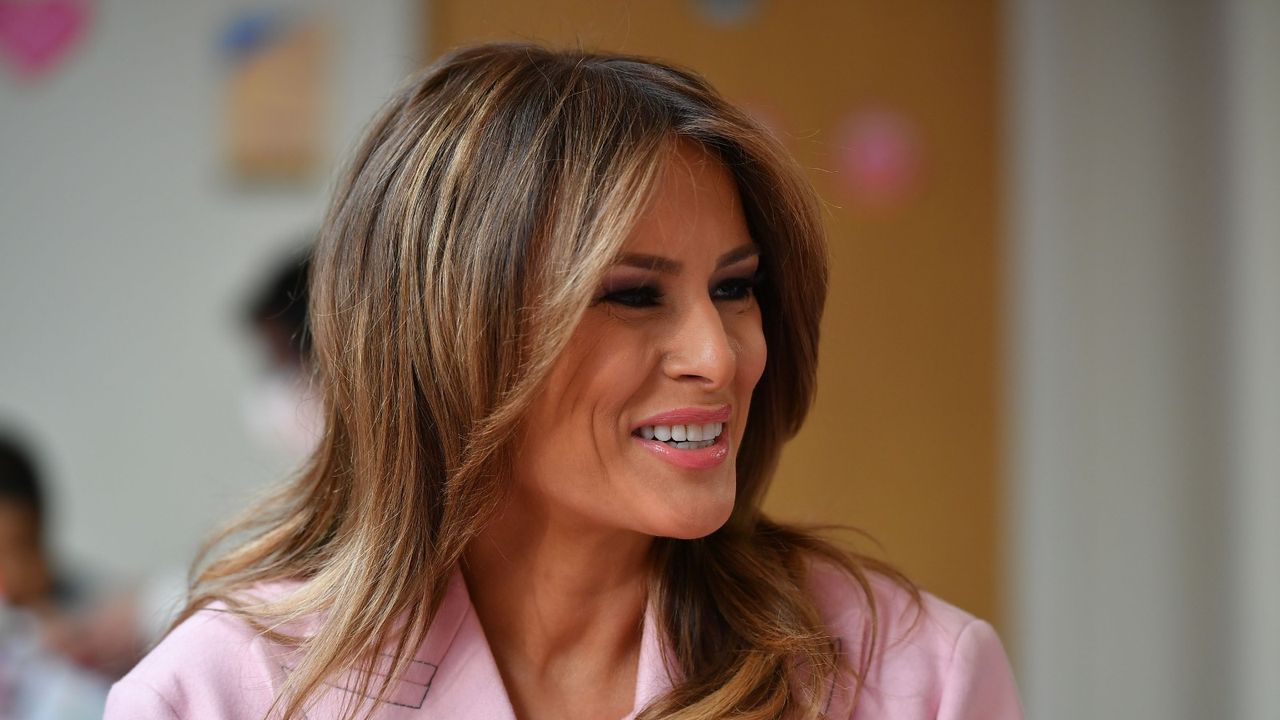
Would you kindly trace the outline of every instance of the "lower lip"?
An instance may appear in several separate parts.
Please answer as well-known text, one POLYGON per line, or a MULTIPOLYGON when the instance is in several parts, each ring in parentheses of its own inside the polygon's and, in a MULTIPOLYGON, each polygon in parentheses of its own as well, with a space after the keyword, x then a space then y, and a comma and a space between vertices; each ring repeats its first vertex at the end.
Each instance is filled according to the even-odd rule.
POLYGON ((726 426, 713 444, 705 448, 684 450, 673 447, 661 441, 655 440, 647 440, 642 437, 633 435, 634 440, 664 460, 681 468, 699 470, 712 468, 722 464, 728 455, 728 427, 726 426))

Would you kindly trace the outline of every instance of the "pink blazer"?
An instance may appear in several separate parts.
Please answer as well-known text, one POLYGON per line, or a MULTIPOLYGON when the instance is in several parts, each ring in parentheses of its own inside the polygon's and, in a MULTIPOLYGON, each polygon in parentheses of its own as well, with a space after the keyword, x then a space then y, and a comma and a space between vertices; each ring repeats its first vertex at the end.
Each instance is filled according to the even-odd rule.
MULTIPOLYGON (((847 690, 833 687, 827 702, 827 717, 860 720, 1014 720, 1023 717, 1007 658, 991 626, 931 596, 924 595, 923 615, 917 618, 906 593, 887 580, 873 581, 882 618, 878 660, 868 676, 856 711, 850 710, 847 690)), ((256 635, 245 623, 212 605, 181 624, 110 691, 104 720, 201 720, 219 718, 253 719, 264 717, 289 669, 288 651, 256 635)), ((455 573, 438 615, 408 672, 376 716, 383 719, 516 720, 513 710, 460 573, 455 573)), ((865 608, 850 580, 832 568, 818 565, 812 575, 813 592, 829 628, 843 648, 858 652, 865 608)), ((628 720, 673 685, 666 671, 658 631, 649 612, 645 618, 633 709, 628 720)), ((336 678, 306 715, 314 719, 334 717, 350 695, 351 677, 336 678)))

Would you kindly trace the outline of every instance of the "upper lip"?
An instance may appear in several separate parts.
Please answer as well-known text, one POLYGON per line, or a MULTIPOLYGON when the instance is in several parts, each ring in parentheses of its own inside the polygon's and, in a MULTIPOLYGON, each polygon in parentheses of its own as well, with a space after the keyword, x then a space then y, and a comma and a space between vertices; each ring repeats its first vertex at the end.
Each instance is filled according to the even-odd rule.
POLYGON ((704 407, 687 407, 668 410, 643 420, 637 427, 668 425, 701 424, 716 422, 726 423, 730 418, 732 413, 732 405, 725 404, 717 407, 708 408, 704 407))

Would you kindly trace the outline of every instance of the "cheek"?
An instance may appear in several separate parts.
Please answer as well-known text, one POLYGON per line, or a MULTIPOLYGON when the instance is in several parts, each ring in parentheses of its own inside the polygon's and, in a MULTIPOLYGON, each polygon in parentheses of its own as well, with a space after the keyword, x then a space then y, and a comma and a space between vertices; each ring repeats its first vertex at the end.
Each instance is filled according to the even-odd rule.
POLYGON ((570 437, 581 443, 589 443, 598 451, 576 455, 583 462, 587 462, 606 449, 599 446, 613 434, 622 410, 645 376, 644 368, 646 343, 611 323, 587 321, 577 330, 565 352, 558 361, 530 417, 530 424, 545 436, 570 437))

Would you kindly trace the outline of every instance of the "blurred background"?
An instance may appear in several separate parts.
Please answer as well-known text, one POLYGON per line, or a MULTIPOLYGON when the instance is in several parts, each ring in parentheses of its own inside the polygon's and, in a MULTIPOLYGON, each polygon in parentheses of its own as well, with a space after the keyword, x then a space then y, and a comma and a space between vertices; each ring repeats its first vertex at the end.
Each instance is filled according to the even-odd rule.
POLYGON ((696 69, 773 131, 803 164, 825 202, 833 266, 817 404, 803 433, 789 446, 767 505, 781 519, 852 524, 871 535, 858 548, 888 559, 933 593, 994 622, 1009 648, 1029 718, 1280 718, 1280 249, 1280 2, 1269 0, 786 1, 386 0, 307 2, 0 0, 0 471, 0 717, 92 717, 95 699, 162 626, 201 539, 305 455, 314 427, 294 336, 307 245, 320 223, 334 171, 373 112, 407 74, 461 43, 513 38, 658 56, 696 69))

